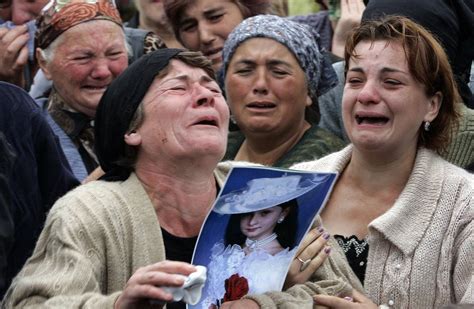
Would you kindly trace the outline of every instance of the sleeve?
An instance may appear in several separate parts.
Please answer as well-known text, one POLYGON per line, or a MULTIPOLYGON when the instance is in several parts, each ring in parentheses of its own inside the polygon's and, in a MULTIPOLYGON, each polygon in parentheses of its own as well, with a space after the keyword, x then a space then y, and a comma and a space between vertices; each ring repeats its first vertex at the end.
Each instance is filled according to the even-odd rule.
POLYGON ((32 257, 27 261, 22 270, 13 281, 3 301, 2 308, 103 308, 112 308, 121 291, 108 295, 102 294, 106 289, 104 282, 106 277, 106 263, 103 250, 104 245, 103 241, 105 232, 101 229, 102 224, 98 220, 92 224, 90 218, 85 215, 79 215, 74 209, 80 206, 76 200, 65 196, 56 203, 53 207, 38 241, 32 257))
POLYGON ((9 185, 9 176, 15 155, 13 151, 10 147, 3 133, 0 130, 0 298, 2 297, 7 287, 8 287, 6 270, 8 265, 8 256, 14 240, 14 224, 12 216, 11 201, 12 203, 11 189, 9 185))
POLYGON ((468 222, 457 236, 454 248, 454 258, 453 285, 456 303, 474 305, 474 265, 473 261, 474 251, 474 197, 471 196, 469 199, 468 214, 463 218, 468 222))

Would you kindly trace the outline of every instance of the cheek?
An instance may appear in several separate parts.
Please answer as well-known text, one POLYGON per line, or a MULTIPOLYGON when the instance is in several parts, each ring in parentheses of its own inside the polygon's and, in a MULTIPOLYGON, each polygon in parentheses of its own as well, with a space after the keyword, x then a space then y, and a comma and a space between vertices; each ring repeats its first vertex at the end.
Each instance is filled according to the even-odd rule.
POLYGON ((119 59, 115 60, 110 62, 109 66, 110 70, 115 77, 116 77, 120 74, 127 68, 128 64, 128 58, 124 56, 119 59))
POLYGON ((356 101, 356 98, 357 94, 352 90, 345 89, 343 93, 343 95, 341 104, 342 114, 343 118, 348 117, 349 117, 356 101))
POLYGON ((180 38, 184 47, 194 51, 199 51, 200 49, 199 50, 200 40, 199 42, 197 31, 190 33, 180 32, 180 38))
POLYGON ((230 76, 226 79, 225 86, 227 97, 228 102, 231 107, 241 103, 245 96, 249 94, 252 90, 251 85, 251 81, 246 79, 240 78, 234 76, 230 76))
POLYGON ((61 84, 68 86, 68 85, 79 84, 85 80, 86 80, 92 70, 93 65, 67 65, 63 66, 59 66, 53 69, 52 72, 53 81, 56 85, 61 84))

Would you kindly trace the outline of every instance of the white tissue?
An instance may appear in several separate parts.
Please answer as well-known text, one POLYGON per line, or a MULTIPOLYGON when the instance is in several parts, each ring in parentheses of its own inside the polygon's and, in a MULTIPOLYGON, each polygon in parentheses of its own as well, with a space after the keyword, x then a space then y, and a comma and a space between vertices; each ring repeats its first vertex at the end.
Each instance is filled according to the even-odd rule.
MULTIPOLYGON (((162 287, 162 289, 169 293, 173 295, 173 299, 175 302, 183 300, 186 304, 194 305, 198 303, 201 297, 202 289, 203 288, 207 278, 207 271, 206 267, 198 265, 196 266, 197 270, 188 276, 182 276, 185 280, 184 284, 180 287, 162 287)), ((163 304, 163 301, 154 300, 150 300, 150 304, 163 304)))

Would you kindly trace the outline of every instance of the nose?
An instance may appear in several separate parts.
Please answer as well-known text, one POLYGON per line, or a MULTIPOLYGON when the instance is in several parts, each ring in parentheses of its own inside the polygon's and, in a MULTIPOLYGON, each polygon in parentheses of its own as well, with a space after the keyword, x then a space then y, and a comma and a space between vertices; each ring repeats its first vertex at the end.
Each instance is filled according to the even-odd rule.
POLYGON ((249 225, 254 225, 258 223, 258 215, 257 213, 253 213, 249 215, 249 225))
POLYGON ((209 89, 197 83, 194 86, 194 91, 193 89, 194 95, 194 103, 195 107, 197 107, 205 105, 214 105, 214 93, 209 89))
POLYGON ((380 100, 380 95, 378 89, 377 82, 373 81, 367 81, 363 86, 358 94, 357 99, 360 103, 365 104, 371 104, 378 103, 380 100))
POLYGON ((268 88, 265 69, 261 68, 260 68, 256 70, 256 75, 252 92, 257 95, 267 95, 268 93, 268 88))
POLYGON ((206 46, 211 44, 215 41, 216 37, 211 27, 205 24, 201 24, 199 28, 199 34, 200 42, 202 46, 206 46))
POLYGON ((96 62, 94 67, 91 73, 91 77, 95 79, 105 79, 109 78, 112 74, 109 61, 106 59, 98 59, 96 62))

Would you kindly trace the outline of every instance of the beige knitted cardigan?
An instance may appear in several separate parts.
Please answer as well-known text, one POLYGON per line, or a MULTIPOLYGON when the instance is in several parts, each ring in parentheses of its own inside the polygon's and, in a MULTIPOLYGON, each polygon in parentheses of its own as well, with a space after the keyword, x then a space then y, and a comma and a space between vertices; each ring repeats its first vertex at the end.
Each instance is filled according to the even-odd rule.
MULTIPOLYGON (((16 307, 49 308, 112 308, 130 276, 139 268, 165 259, 165 251, 160 226, 152 204, 136 175, 132 174, 125 182, 95 181, 79 187, 57 201, 51 210, 32 256, 12 283, 4 299, 1 307, 12 308, 16 307)), ((254 296, 263 308, 271 308, 284 303, 287 308, 312 308, 312 300, 309 292, 336 295, 350 291, 351 287, 338 277, 347 277, 349 282, 354 278, 346 264, 333 259, 319 271, 325 280, 284 294, 254 296)), ((216 170, 216 178, 221 184, 230 166, 228 162, 216 170)), ((355 280, 354 285, 360 284, 355 280)))
MULTIPOLYGON (((364 285, 366 292, 375 303, 387 305, 397 308, 439 308, 443 305, 453 303, 474 304, 474 176, 444 160, 429 150, 420 147, 413 170, 404 189, 393 206, 386 213, 369 223, 369 253, 364 285)), ((299 164, 292 168, 303 170, 342 172, 349 162, 352 151, 352 145, 342 150, 316 161, 299 164)))

